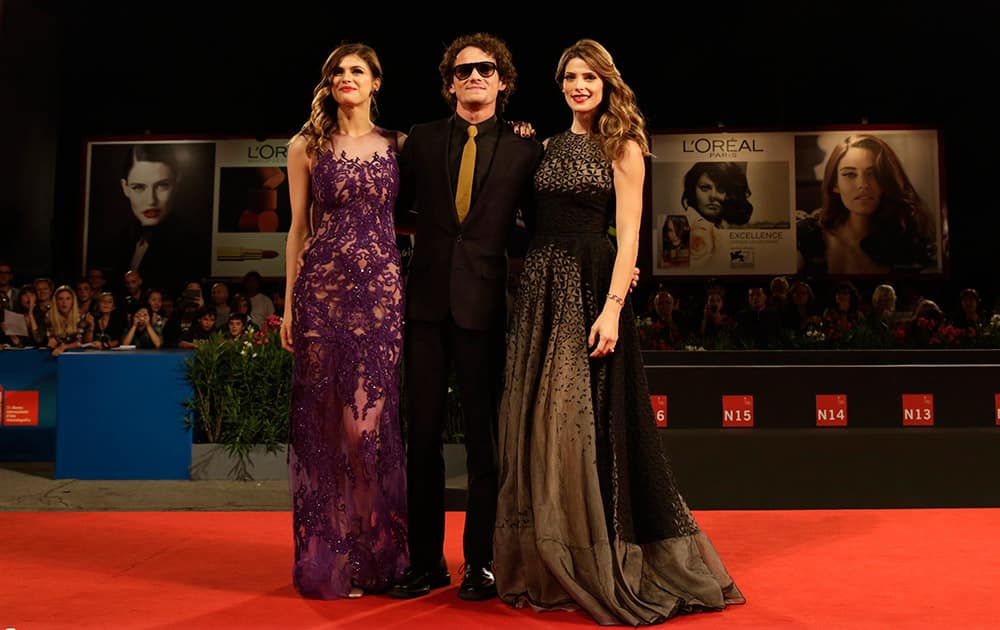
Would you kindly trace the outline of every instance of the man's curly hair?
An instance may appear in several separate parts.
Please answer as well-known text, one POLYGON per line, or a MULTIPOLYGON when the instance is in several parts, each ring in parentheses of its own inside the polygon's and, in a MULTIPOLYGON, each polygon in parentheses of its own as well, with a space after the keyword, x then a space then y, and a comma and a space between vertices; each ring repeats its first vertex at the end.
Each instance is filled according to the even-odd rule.
POLYGON ((452 86, 453 72, 453 67, 458 54, 466 47, 475 47, 495 58, 500 81, 506 84, 505 90, 499 92, 497 98, 497 113, 503 112, 509 98, 515 91, 517 75, 516 70, 513 64, 511 52, 504 41, 498 37, 487 33, 477 33, 461 36, 452 41, 444 53, 439 68, 442 81, 442 96, 454 110, 457 102, 456 96, 448 90, 452 86))

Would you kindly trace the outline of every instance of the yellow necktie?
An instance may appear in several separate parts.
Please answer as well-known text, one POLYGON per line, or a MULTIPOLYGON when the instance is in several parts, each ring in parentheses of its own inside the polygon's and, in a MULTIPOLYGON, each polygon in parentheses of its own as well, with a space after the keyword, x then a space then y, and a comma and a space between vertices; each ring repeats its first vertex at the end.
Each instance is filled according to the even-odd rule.
POLYGON ((459 224, 464 221, 469 211, 471 203, 472 186, 476 160, 476 145, 475 138, 478 131, 476 125, 471 125, 467 128, 468 138, 463 149, 456 192, 455 200, 459 224))

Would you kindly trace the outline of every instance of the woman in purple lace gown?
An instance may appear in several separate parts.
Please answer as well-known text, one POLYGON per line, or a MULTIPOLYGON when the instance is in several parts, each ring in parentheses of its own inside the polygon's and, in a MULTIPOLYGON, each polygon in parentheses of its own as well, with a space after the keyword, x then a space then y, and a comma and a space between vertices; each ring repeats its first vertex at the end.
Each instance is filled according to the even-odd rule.
POLYGON ((298 591, 306 597, 332 599, 385 590, 407 567, 405 461, 398 414, 403 297, 392 212, 399 185, 397 157, 403 135, 378 128, 372 123, 373 96, 381 86, 382 70, 374 50, 362 44, 344 44, 333 51, 323 66, 322 79, 314 92, 311 117, 289 146, 288 164, 292 217, 286 252, 288 285, 281 334, 283 346, 295 352, 288 457, 290 490, 292 495, 295 555, 293 581, 298 591))

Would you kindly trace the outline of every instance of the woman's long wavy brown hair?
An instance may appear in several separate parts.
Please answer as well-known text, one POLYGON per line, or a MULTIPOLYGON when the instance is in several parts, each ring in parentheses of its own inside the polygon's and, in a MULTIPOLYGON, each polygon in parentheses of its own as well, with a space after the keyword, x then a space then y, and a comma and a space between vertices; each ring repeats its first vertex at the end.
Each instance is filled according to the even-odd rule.
POLYGON ((831 230, 846 222, 850 214, 839 193, 834 190, 837 186, 839 162, 851 148, 867 149, 874 157, 875 175, 882 192, 880 203, 872 218, 872 232, 861 241, 861 249, 879 264, 923 267, 934 262, 937 249, 933 225, 927 207, 906 174, 900 159, 887 142, 879 137, 867 134, 856 134, 848 137, 834 147, 828 158, 821 187, 822 203, 819 220, 824 229, 831 230))
MULTIPOLYGON (((343 58, 349 55, 357 55, 368 65, 373 79, 381 81, 383 76, 381 64, 373 48, 361 43, 346 43, 339 46, 331 52, 322 67, 321 79, 314 90, 310 117, 303 126, 298 135, 306 139, 306 147, 307 155, 312 156, 321 152, 337 129, 337 104, 330 91, 334 71, 339 65, 343 58)), ((373 91, 371 117, 373 121, 377 114, 377 106, 375 100, 375 91, 373 91)))
POLYGON ((599 141, 608 159, 614 160, 620 157, 628 140, 636 141, 644 155, 649 155, 649 146, 645 131, 645 121, 638 107, 633 90, 624 82, 610 54, 600 43, 590 39, 581 39, 564 51, 559 61, 555 78, 561 89, 566 66, 570 60, 578 58, 585 62, 602 79, 604 86, 603 98, 591 133, 598 135, 599 141))
POLYGON ((822 185, 822 212, 819 218, 824 228, 831 229, 847 221, 849 213, 839 194, 833 189, 837 188, 839 163, 850 148, 861 148, 870 151, 874 157, 876 178, 882 190, 882 199, 876 214, 905 226, 918 226, 926 230, 924 205, 905 172, 899 158, 890 146, 881 138, 866 133, 849 136, 835 146, 827 160, 822 185))

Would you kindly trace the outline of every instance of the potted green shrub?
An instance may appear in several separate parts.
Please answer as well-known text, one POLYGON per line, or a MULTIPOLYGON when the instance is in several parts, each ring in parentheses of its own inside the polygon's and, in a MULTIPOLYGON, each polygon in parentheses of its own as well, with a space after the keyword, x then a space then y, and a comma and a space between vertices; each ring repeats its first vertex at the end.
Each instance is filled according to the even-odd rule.
POLYGON ((281 319, 273 315, 258 331, 249 331, 236 339, 228 339, 218 332, 200 344, 187 361, 187 378, 194 394, 186 403, 186 424, 193 430, 197 455, 193 456, 193 477, 198 478, 198 467, 208 467, 210 457, 224 456, 228 461, 230 478, 251 479, 256 459, 262 455, 283 463, 288 434, 288 415, 293 356, 281 347, 279 333, 281 319), (214 448, 198 449, 198 444, 212 444, 214 448))

